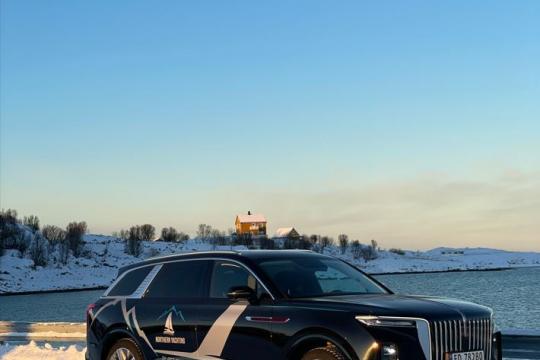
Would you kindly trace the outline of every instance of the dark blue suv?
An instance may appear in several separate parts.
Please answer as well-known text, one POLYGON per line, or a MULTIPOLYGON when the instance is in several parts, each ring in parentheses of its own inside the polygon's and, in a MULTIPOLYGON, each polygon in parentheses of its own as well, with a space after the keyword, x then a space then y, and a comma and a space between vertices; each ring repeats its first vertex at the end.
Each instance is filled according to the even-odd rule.
POLYGON ((147 260, 121 269, 117 279, 97 302, 89 306, 87 313, 87 360, 161 359, 302 360, 484 360, 500 359, 500 335, 493 332, 492 311, 488 308, 467 302, 440 298, 395 295, 382 284, 342 260, 308 251, 279 251, 210 252, 176 255, 147 260))

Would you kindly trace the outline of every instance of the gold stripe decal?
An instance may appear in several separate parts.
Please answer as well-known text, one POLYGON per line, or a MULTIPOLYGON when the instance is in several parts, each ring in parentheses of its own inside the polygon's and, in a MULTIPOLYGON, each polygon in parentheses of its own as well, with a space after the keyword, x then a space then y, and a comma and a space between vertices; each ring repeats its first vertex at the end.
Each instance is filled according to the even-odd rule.
POLYGON ((234 325, 246 308, 248 304, 233 304, 227 308, 227 309, 216 321, 209 330, 198 350, 199 355, 220 356, 231 331, 234 325))
POLYGON ((198 349, 194 352, 186 352, 162 350, 154 350, 158 353, 168 355, 179 356, 190 359, 207 360, 219 360, 227 340, 236 322, 249 304, 234 304, 229 306, 218 318, 212 325, 198 349))

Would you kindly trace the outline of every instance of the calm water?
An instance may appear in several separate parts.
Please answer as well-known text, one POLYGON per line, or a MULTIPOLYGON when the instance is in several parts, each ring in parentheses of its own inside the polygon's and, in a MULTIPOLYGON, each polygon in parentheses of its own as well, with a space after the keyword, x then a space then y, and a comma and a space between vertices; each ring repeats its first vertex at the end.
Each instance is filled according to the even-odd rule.
POLYGON ((103 294, 104 290, 93 290, 91 291, 85 291, 54 293, 24 295, 0 296, 0 321, 4 320, 15 321, 30 321, 34 322, 49 321, 85 322, 85 313, 87 305, 93 302, 103 294))
MULTIPOLYGON (((376 277, 397 293, 410 294, 435 295, 464 299, 492 307, 495 311, 497 322, 500 328, 540 329, 540 267, 503 271, 423 274, 391 275, 381 275, 376 277)), ((25 321, 69 321, 80 322, 84 321, 84 314, 86 306, 100 296, 103 290, 31 295, 5 296, 0 297, 0 320, 25 321)))
POLYGON ((500 271, 466 272, 424 274, 381 275, 376 278, 398 293, 441 296, 461 299, 470 301, 491 307, 494 311, 497 324, 501 329, 540 329, 540 267, 500 271))

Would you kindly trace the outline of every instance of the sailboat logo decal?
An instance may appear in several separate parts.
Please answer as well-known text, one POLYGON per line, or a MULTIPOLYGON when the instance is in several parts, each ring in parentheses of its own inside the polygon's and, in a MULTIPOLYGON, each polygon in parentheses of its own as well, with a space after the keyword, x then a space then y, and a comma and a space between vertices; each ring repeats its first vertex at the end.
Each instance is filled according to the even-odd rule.
POLYGON ((172 311, 167 317, 165 324, 165 327, 163 333, 165 335, 174 336, 174 330, 172 322, 172 311))
POLYGON ((166 316, 165 326, 164 329, 163 334, 165 335, 174 336, 175 330, 174 332, 173 323, 173 315, 182 320, 182 321, 186 321, 181 311, 177 310, 175 306, 173 306, 161 314, 158 318, 158 320, 159 320, 166 316))

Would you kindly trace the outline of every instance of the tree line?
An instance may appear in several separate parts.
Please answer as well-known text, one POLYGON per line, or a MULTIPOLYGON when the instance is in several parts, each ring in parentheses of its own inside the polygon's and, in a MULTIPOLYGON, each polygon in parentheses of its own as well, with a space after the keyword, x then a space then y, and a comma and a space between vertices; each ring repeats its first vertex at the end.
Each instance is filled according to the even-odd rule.
MULTIPOLYGON (((313 234, 288 237, 279 242, 264 235, 260 236, 254 236, 250 234, 236 234, 233 229, 222 231, 207 224, 200 224, 197 229, 196 238, 204 243, 210 244, 214 250, 219 246, 245 246, 251 249, 304 249, 324 253, 326 249, 337 244, 331 236, 313 234)), ((166 227, 161 230, 161 236, 157 238, 155 226, 149 224, 131 226, 128 230, 122 230, 112 235, 125 240, 125 253, 135 256, 141 256, 144 241, 159 241, 179 243, 183 243, 191 238, 185 232, 178 232, 174 227, 166 227)), ((375 240, 371 240, 370 244, 363 244, 358 240, 350 241, 348 235, 341 233, 338 237, 338 246, 343 256, 349 251, 354 259, 362 259, 366 261, 375 260, 378 256, 379 245, 375 240)))
MULTIPOLYGON (((87 231, 87 224, 83 221, 70 222, 64 229, 54 225, 46 225, 41 228, 38 216, 31 215, 20 218, 15 210, 9 209, 0 211, 0 255, 7 249, 14 249, 20 252, 21 257, 28 255, 34 262, 34 266, 45 266, 50 262, 62 264, 67 264, 71 256, 77 258, 84 254, 84 236, 87 231)), ((200 224, 197 229, 196 238, 200 242, 210 244, 211 248, 215 249, 219 246, 244 246, 250 249, 304 249, 324 253, 327 248, 337 247, 342 255, 349 254, 355 259, 361 259, 368 261, 377 259, 379 248, 377 243, 374 239, 368 244, 363 244, 358 240, 350 240, 347 234, 340 234, 336 241, 330 236, 314 234, 275 239, 271 239, 266 236, 253 236, 249 234, 236 234, 233 229, 222 231, 207 224, 200 224)), ((188 234, 170 226, 162 228, 159 233, 152 224, 133 225, 128 229, 113 233, 113 236, 124 241, 124 250, 127 254, 138 257, 142 254, 144 242, 158 241, 181 244, 191 239, 188 234)), ((389 251, 401 255, 405 253, 399 249, 392 249, 389 251)))
POLYGON ((87 226, 86 222, 71 222, 63 229, 54 225, 46 225, 41 228, 39 218, 34 215, 26 216, 21 219, 19 218, 16 209, 0 210, 0 254, 3 254, 4 250, 9 249, 18 250, 21 257, 28 255, 34 262, 34 266, 46 266, 50 261, 62 264, 67 264, 70 256, 79 257, 83 254, 84 242, 84 236, 87 231, 87 226))

